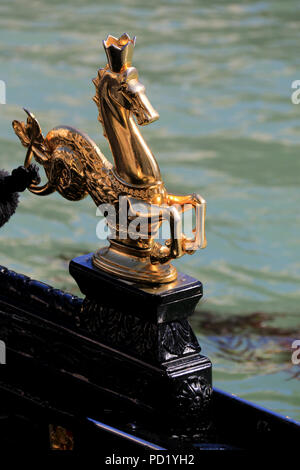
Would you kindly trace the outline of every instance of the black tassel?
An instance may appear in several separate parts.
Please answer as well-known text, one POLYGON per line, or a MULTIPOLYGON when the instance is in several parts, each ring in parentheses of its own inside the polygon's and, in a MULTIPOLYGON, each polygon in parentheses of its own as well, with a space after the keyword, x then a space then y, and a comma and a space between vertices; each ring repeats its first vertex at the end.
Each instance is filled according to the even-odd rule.
POLYGON ((32 164, 27 168, 21 166, 13 170, 11 176, 4 170, 0 170, 0 227, 6 223, 15 212, 18 205, 19 198, 18 193, 23 191, 33 183, 39 184, 40 180, 38 168, 36 165, 32 164))

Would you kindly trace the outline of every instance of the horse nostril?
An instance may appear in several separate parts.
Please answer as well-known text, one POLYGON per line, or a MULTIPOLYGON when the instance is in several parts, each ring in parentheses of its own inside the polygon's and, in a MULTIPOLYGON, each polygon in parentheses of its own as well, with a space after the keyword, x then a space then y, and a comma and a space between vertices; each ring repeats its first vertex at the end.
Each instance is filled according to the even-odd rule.
POLYGON ((150 124, 158 119, 158 116, 153 117, 153 116, 148 115, 144 115, 144 116, 139 118, 138 120, 138 124, 141 125, 141 126, 150 124))
POLYGON ((155 109, 154 111, 151 115, 150 121, 151 123, 159 119, 159 115, 157 111, 156 113, 155 109))
POLYGON ((145 113, 145 124, 149 124, 156 121, 157 119, 158 121, 159 115, 156 111, 152 111, 154 112, 145 113))

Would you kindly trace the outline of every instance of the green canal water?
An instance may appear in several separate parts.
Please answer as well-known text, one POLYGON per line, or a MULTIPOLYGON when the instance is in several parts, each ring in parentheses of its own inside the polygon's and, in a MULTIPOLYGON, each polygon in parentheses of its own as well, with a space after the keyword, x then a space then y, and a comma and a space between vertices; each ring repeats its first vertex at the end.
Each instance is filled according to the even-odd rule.
MULTIPOLYGON (((292 341, 300 338, 300 247, 299 227, 300 187, 300 107, 291 103, 291 83, 300 78, 300 6, 297 0, 229 1, 172 0, 144 2, 140 0, 109 1, 105 0, 0 0, 0 78, 7 84, 7 105, 0 105, 0 166, 9 170, 23 162, 25 153, 11 127, 12 119, 24 119, 23 105, 35 113, 45 133, 58 124, 67 124, 83 130, 95 139, 106 156, 110 157, 110 151, 97 121, 97 110, 92 98, 94 92, 91 80, 106 61, 101 41, 109 33, 117 35, 126 31, 137 36, 134 60, 151 101, 160 114, 160 120, 142 131, 158 160, 169 192, 182 193, 200 192, 208 201, 207 224, 208 249, 176 262, 177 268, 200 279, 204 283, 205 295, 192 322, 204 351, 214 362, 214 385, 300 420, 300 366, 291 366, 292 341)), ((96 236, 97 213, 90 198, 74 204, 55 194, 42 199, 27 193, 22 195, 18 212, 0 232, 0 264, 78 294, 75 284, 68 274, 68 262, 74 256, 95 250, 100 243, 96 236)))

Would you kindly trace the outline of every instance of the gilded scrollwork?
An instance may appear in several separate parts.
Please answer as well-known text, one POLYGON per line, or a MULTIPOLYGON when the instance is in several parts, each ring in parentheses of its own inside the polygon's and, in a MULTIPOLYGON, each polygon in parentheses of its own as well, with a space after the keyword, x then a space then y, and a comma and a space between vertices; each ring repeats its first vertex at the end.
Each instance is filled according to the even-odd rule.
MULTIPOLYGON (((13 128, 27 150, 24 166, 28 166, 33 158, 44 167, 48 181, 43 187, 33 183, 28 190, 37 195, 47 195, 57 191, 68 200, 77 201, 90 194, 97 207, 107 203, 113 205, 118 216, 120 212, 119 196, 126 196, 129 200, 134 199, 145 203, 145 212, 143 216, 148 222, 148 227, 142 241, 141 237, 133 238, 129 230, 126 237, 116 231, 114 239, 109 248, 96 251, 92 262, 98 268, 122 278, 148 284, 157 284, 170 283, 176 279, 178 273, 170 261, 186 254, 193 254, 195 250, 206 246, 205 231, 205 200, 199 195, 180 196, 168 193, 163 182, 157 161, 140 132, 138 125, 150 124, 160 117, 146 96, 145 88, 139 80, 137 69, 131 65, 135 41, 125 33, 119 39, 109 35, 103 43, 108 63, 105 67, 98 70, 97 76, 93 81, 96 91, 94 99, 98 109, 98 119, 102 126, 104 136, 108 139, 114 161, 114 166, 109 162, 92 139, 83 132, 68 126, 62 126, 52 129, 44 138, 39 124, 34 115, 26 110, 28 123, 13 121, 13 128), (194 209, 196 222, 193 239, 187 238, 182 231, 181 213, 185 211, 187 205, 194 209), (164 221, 168 221, 170 228, 170 239, 161 244, 157 241, 159 228, 164 221), (152 221, 152 209, 155 205, 157 214, 152 221)), ((127 222, 131 221, 128 215, 127 222)))

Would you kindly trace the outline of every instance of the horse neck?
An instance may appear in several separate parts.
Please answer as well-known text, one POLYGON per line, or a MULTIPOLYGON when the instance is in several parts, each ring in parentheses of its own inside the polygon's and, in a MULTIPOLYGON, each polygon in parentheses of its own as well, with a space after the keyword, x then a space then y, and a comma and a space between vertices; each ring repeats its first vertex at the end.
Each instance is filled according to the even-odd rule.
POLYGON ((161 177, 159 167, 155 158, 142 136, 134 120, 131 112, 111 101, 106 94, 106 97, 101 99, 101 108, 102 122, 106 136, 109 142, 114 160, 116 174, 123 180, 130 185, 136 185, 149 186, 161 182, 161 177))

